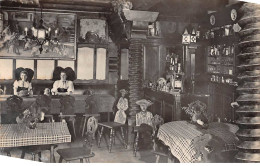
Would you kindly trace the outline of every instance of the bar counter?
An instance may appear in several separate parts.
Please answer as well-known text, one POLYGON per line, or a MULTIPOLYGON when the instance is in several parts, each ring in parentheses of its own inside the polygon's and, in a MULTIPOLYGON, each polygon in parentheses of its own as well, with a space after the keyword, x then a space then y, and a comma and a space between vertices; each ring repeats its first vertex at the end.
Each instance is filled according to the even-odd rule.
POLYGON ((149 108, 153 115, 157 114, 163 117, 164 121, 167 122, 182 120, 189 120, 188 117, 182 109, 182 107, 186 107, 192 102, 198 100, 202 101, 204 103, 208 106, 209 95, 207 94, 199 94, 181 93, 177 92, 173 93, 171 93, 160 91, 154 91, 148 88, 144 88, 144 97, 147 99, 151 100, 154 104, 149 108))

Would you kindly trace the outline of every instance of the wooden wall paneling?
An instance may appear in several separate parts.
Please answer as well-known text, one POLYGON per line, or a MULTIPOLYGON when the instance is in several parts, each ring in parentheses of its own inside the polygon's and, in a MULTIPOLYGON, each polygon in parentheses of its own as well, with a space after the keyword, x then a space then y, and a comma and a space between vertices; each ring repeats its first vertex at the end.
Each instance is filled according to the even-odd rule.
POLYGON ((96 77, 96 73, 97 59, 97 48, 95 48, 94 51, 94 64, 93 68, 94 67, 93 74, 93 78, 95 81, 96 77))
POLYGON ((161 47, 157 46, 152 46, 146 45, 144 48, 145 51, 144 56, 144 79, 146 80, 157 81, 159 77, 160 69, 159 49, 161 47))
POLYGON ((175 110, 175 105, 173 101, 173 103, 169 103, 165 101, 163 101, 163 116, 164 122, 170 122, 174 120, 176 120, 175 113, 176 113, 175 110))
POLYGON ((120 76, 122 80, 128 80, 128 76, 129 60, 129 50, 127 49, 121 49, 121 61, 120 70, 121 74, 120 76))
POLYGON ((37 79, 37 60, 34 60, 34 80, 37 79))

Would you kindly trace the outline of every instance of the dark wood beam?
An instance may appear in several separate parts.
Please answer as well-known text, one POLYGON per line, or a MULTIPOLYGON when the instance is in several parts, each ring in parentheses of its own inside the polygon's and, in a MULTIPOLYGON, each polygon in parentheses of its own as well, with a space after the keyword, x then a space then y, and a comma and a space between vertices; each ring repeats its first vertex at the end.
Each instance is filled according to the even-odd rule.
POLYGON ((43 4, 47 3, 62 4, 78 5, 83 5, 96 6, 107 7, 111 6, 111 1, 113 0, 40 0, 40 3, 43 4))
POLYGON ((110 8, 98 6, 81 5, 77 5, 61 4, 49 3, 45 3, 43 4, 42 5, 43 9, 56 9, 65 10, 63 9, 68 10, 81 11, 85 11, 102 12, 109 12, 110 8))

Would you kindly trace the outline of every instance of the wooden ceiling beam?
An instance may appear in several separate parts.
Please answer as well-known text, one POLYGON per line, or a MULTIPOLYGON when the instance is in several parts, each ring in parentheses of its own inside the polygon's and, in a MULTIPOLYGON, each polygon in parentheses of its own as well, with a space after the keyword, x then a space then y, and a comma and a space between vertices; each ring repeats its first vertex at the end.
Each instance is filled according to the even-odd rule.
POLYGON ((81 5, 96 6, 106 7, 110 7, 111 5, 111 1, 113 0, 40 0, 40 3, 43 4, 47 3, 62 4, 78 5, 81 5))
POLYGON ((81 5, 73 5, 57 4, 49 3, 45 3, 42 5, 43 9, 54 9, 65 10, 63 9, 67 10, 80 11, 85 11, 102 12, 109 12, 109 8, 95 6, 81 5))

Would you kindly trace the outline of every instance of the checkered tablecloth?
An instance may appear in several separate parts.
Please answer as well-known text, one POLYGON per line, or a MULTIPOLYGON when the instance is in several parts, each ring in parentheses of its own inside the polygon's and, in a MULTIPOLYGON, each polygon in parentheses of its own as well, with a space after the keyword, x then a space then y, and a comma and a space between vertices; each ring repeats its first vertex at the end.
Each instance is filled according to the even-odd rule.
POLYGON ((55 144, 60 143, 71 142, 71 136, 67 126, 67 123, 61 122, 57 122, 53 123, 38 123, 35 129, 30 129, 25 126, 25 124, 0 124, 0 147, 17 147, 21 146, 38 145, 55 144))
POLYGON ((198 138, 202 138, 206 134, 210 134, 215 137, 221 138, 224 143, 225 144, 229 145, 233 145, 238 141, 234 133, 236 132, 238 128, 237 129, 235 125, 230 125, 222 123, 214 123, 210 124, 208 130, 200 129, 196 126, 186 121, 173 121, 175 122, 170 122, 165 124, 160 127, 158 133, 157 137, 166 145, 170 148, 172 155, 176 157, 181 163, 189 163, 196 162, 198 158, 197 152, 195 148, 194 147, 194 139, 198 138))

